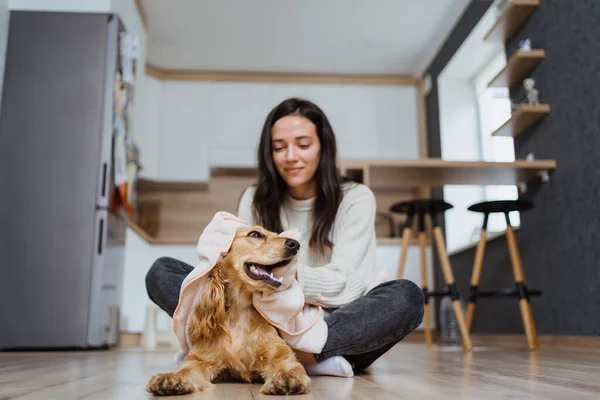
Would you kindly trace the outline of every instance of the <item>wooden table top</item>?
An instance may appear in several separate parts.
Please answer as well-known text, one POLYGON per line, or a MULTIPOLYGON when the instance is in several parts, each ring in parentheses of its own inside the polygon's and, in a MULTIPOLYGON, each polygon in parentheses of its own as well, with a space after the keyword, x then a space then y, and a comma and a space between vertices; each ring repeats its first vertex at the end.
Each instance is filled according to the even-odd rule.
POLYGON ((413 187, 423 185, 440 186, 450 184, 479 185, 509 185, 523 183, 538 178, 540 172, 549 172, 557 167, 556 160, 517 160, 513 162, 457 161, 447 161, 437 158, 425 158, 423 159, 343 159, 340 164, 343 170, 362 170, 369 185, 375 187, 385 186, 396 187, 413 187))

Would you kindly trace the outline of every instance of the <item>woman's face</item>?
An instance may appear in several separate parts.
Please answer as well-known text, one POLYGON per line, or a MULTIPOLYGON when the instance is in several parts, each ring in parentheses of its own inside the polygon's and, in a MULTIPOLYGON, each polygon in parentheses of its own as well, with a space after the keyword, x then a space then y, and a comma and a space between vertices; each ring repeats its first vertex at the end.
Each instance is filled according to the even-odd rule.
POLYGON ((277 169, 280 175, 287 184, 290 193, 294 198, 304 199, 313 197, 316 193, 314 176, 319 164, 321 145, 316 130, 316 126, 308 119, 299 115, 288 115, 280 119, 273 125, 271 133, 273 158, 277 169))

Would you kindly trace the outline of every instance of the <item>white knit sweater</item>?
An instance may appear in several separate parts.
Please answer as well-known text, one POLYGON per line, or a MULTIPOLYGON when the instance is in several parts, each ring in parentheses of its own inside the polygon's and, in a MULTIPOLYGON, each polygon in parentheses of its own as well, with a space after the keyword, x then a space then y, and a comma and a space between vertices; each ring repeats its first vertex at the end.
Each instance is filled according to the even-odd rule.
MULTIPOLYGON (((338 308, 361 296, 377 282, 373 282, 376 259, 375 215, 376 211, 376 201, 373 192, 365 185, 346 182, 343 186, 343 198, 337 213, 331 237, 334 247, 324 254, 309 248, 309 241, 312 230, 312 216, 311 210, 315 199, 299 200, 287 196, 282 207, 281 216, 283 230, 298 228, 303 234, 299 256, 298 280, 308 303, 319 305, 325 308, 338 308)), ((238 206, 238 217, 252 224, 257 224, 252 215, 252 203, 256 187, 252 186, 244 191, 238 206)))

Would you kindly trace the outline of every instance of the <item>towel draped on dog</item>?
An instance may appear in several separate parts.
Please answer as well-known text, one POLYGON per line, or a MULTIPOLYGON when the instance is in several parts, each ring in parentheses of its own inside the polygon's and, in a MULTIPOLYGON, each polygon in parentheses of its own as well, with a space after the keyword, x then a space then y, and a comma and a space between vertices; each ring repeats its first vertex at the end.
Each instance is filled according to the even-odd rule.
MULTIPOLYGON (((323 318, 323 310, 317 306, 306 304, 300 285, 296 279, 297 261, 286 267, 278 269, 284 274, 282 283, 275 292, 269 293, 257 292, 253 294, 252 302, 257 311, 278 330, 279 335, 294 349, 312 353, 320 353, 327 339, 328 328, 323 318)), ((227 212, 220 211, 216 213, 201 235, 197 244, 198 264, 185 279, 182 284, 178 305, 173 316, 173 329, 179 340, 181 348, 176 356, 175 363, 181 362, 192 346, 187 332, 193 306, 200 300, 208 278, 208 273, 229 251, 238 229, 251 227, 248 223, 227 212)), ((296 230, 282 232, 279 236, 298 240, 302 234, 296 230)))

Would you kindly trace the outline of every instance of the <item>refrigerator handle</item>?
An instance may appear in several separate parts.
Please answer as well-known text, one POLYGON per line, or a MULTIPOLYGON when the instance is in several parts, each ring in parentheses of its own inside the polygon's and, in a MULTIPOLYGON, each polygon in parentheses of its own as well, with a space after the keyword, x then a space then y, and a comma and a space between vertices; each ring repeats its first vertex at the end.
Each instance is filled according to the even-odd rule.
POLYGON ((106 188, 107 168, 107 164, 108 163, 104 162, 102 168, 102 183, 101 196, 103 199, 106 195, 106 188))
POLYGON ((101 218, 99 222, 99 227, 98 244, 97 251, 100 256, 102 254, 103 246, 103 238, 104 222, 104 218, 101 218))

